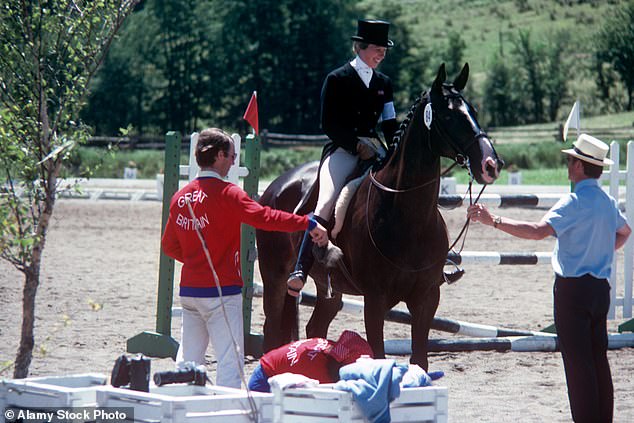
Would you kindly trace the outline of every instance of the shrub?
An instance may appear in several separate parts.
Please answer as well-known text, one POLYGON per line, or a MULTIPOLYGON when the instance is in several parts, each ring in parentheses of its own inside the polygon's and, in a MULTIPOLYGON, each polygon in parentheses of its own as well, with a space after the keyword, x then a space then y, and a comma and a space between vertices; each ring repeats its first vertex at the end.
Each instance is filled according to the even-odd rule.
MULTIPOLYGON (((124 168, 133 162, 137 169, 137 177, 141 179, 154 179, 156 174, 163 172, 164 158, 164 152, 157 150, 109 150, 104 148, 80 147, 72 153, 71 164, 62 174, 63 177, 123 178, 124 168)), ((497 152, 504 160, 507 166, 513 164, 520 170, 545 169, 557 169, 565 167, 565 157, 560 151, 568 146, 557 142, 546 141, 544 142, 505 144, 496 145, 497 152)), ((260 177, 264 179, 273 179, 290 169, 300 164, 319 159, 321 154, 322 147, 294 147, 290 148, 272 148, 261 153, 261 172, 260 177)), ((626 142, 622 141, 620 145, 620 161, 623 166, 626 160, 626 142)), ((188 154, 184 151, 180 160, 183 164, 188 162, 188 154)), ((451 162, 443 160, 443 166, 448 166, 451 162)))

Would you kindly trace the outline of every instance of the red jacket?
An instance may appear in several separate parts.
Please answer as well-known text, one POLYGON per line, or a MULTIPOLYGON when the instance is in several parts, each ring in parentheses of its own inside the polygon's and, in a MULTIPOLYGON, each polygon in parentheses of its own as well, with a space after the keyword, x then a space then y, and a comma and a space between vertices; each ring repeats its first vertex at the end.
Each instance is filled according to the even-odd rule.
POLYGON ((260 364, 266 376, 270 377, 287 372, 291 373, 300 374, 319 381, 321 383, 330 383, 338 381, 338 370, 340 366, 328 353, 335 343, 326 339, 320 338, 308 338, 310 339, 301 340, 290 343, 268 352, 260 358, 260 364))
POLYGON ((218 295, 213 276, 200 241, 195 230, 196 225, 200 228, 210 254, 212 262, 219 279, 223 295, 239 294, 243 285, 240 263, 240 233, 241 223, 245 223, 259 229, 289 232, 301 231, 308 228, 308 216, 300 216, 261 205, 252 199, 238 186, 214 176, 214 171, 192 181, 172 197, 169 217, 162 239, 162 247, 165 254, 183 263, 181 273, 180 296, 207 297, 214 297, 218 295), (191 202, 195 218, 191 216, 186 200, 191 202))

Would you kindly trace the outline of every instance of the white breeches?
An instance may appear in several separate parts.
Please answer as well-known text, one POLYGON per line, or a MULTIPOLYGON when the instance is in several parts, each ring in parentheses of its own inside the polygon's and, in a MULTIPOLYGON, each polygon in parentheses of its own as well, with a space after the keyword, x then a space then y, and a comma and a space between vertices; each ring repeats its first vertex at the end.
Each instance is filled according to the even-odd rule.
POLYGON ((343 187, 348 176, 353 172, 357 165, 358 161, 358 156, 352 154, 341 148, 337 148, 333 153, 326 158, 322 164, 319 175, 319 194, 317 203, 314 214, 327 221, 331 219, 334 208, 337 198, 343 187))
POLYGON ((244 364, 244 346, 242 300, 242 294, 224 295, 222 298, 229 322, 228 328, 223 313, 220 297, 204 298, 181 296, 182 313, 181 341, 176 360, 177 366, 192 360, 197 365, 205 365, 205 353, 210 340, 217 360, 216 385, 237 388, 241 388, 241 370, 244 364), (240 353, 236 353, 233 338, 238 343, 240 353))

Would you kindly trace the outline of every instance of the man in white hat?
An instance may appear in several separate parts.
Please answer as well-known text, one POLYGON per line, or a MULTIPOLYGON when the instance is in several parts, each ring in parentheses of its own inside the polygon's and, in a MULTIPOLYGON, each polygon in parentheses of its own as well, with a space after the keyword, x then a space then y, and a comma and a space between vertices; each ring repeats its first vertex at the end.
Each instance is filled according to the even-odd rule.
POLYGON ((468 207, 468 218, 496 228, 516 237, 539 240, 551 235, 557 239, 552 257, 552 265, 555 273, 554 294, 554 315, 560 350, 562 354, 568 388, 568 394, 572 415, 575 422, 611 422, 613 414, 613 387, 607 355, 608 338, 607 333, 607 317, 610 301, 608 277, 610 277, 614 251, 624 245, 630 235, 631 230, 616 201, 601 188, 598 180, 604 167, 614 163, 607 158, 608 146, 601 141, 587 134, 581 134, 571 149, 562 150, 568 157, 568 178, 575 184, 574 191, 558 201, 539 222, 520 221, 492 214, 481 203, 468 207))

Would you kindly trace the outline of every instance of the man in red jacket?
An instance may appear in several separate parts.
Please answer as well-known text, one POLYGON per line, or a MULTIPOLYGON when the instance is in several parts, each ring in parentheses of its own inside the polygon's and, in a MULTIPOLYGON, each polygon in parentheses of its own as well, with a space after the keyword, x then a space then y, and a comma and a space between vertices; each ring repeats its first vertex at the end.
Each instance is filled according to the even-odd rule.
POLYGON ((253 200, 238 186, 224 180, 236 157, 233 141, 227 133, 217 128, 208 128, 200 133, 196 149, 196 160, 200 168, 199 176, 174 195, 170 204, 170 214, 162 239, 162 247, 165 254, 183 263, 180 282, 180 293, 183 316, 180 345, 177 357, 177 364, 192 361, 199 365, 205 363, 205 353, 210 340, 217 359, 216 385, 240 388, 243 363, 243 326, 241 290, 243 283, 240 272, 240 229, 242 223, 266 230, 293 232, 309 229, 312 238, 319 246, 327 243, 327 232, 321 225, 308 216, 300 216, 262 206, 253 200))
POLYGON ((285 373, 292 373, 305 376, 323 383, 332 383, 339 380, 339 369, 343 366, 353 363, 362 356, 373 357, 372 349, 365 339, 355 332, 344 329, 337 342, 322 338, 312 338, 295 341, 268 352, 260 358, 259 364, 255 369, 249 381, 249 389, 262 392, 270 392, 271 388, 268 382, 268 378, 285 373))

